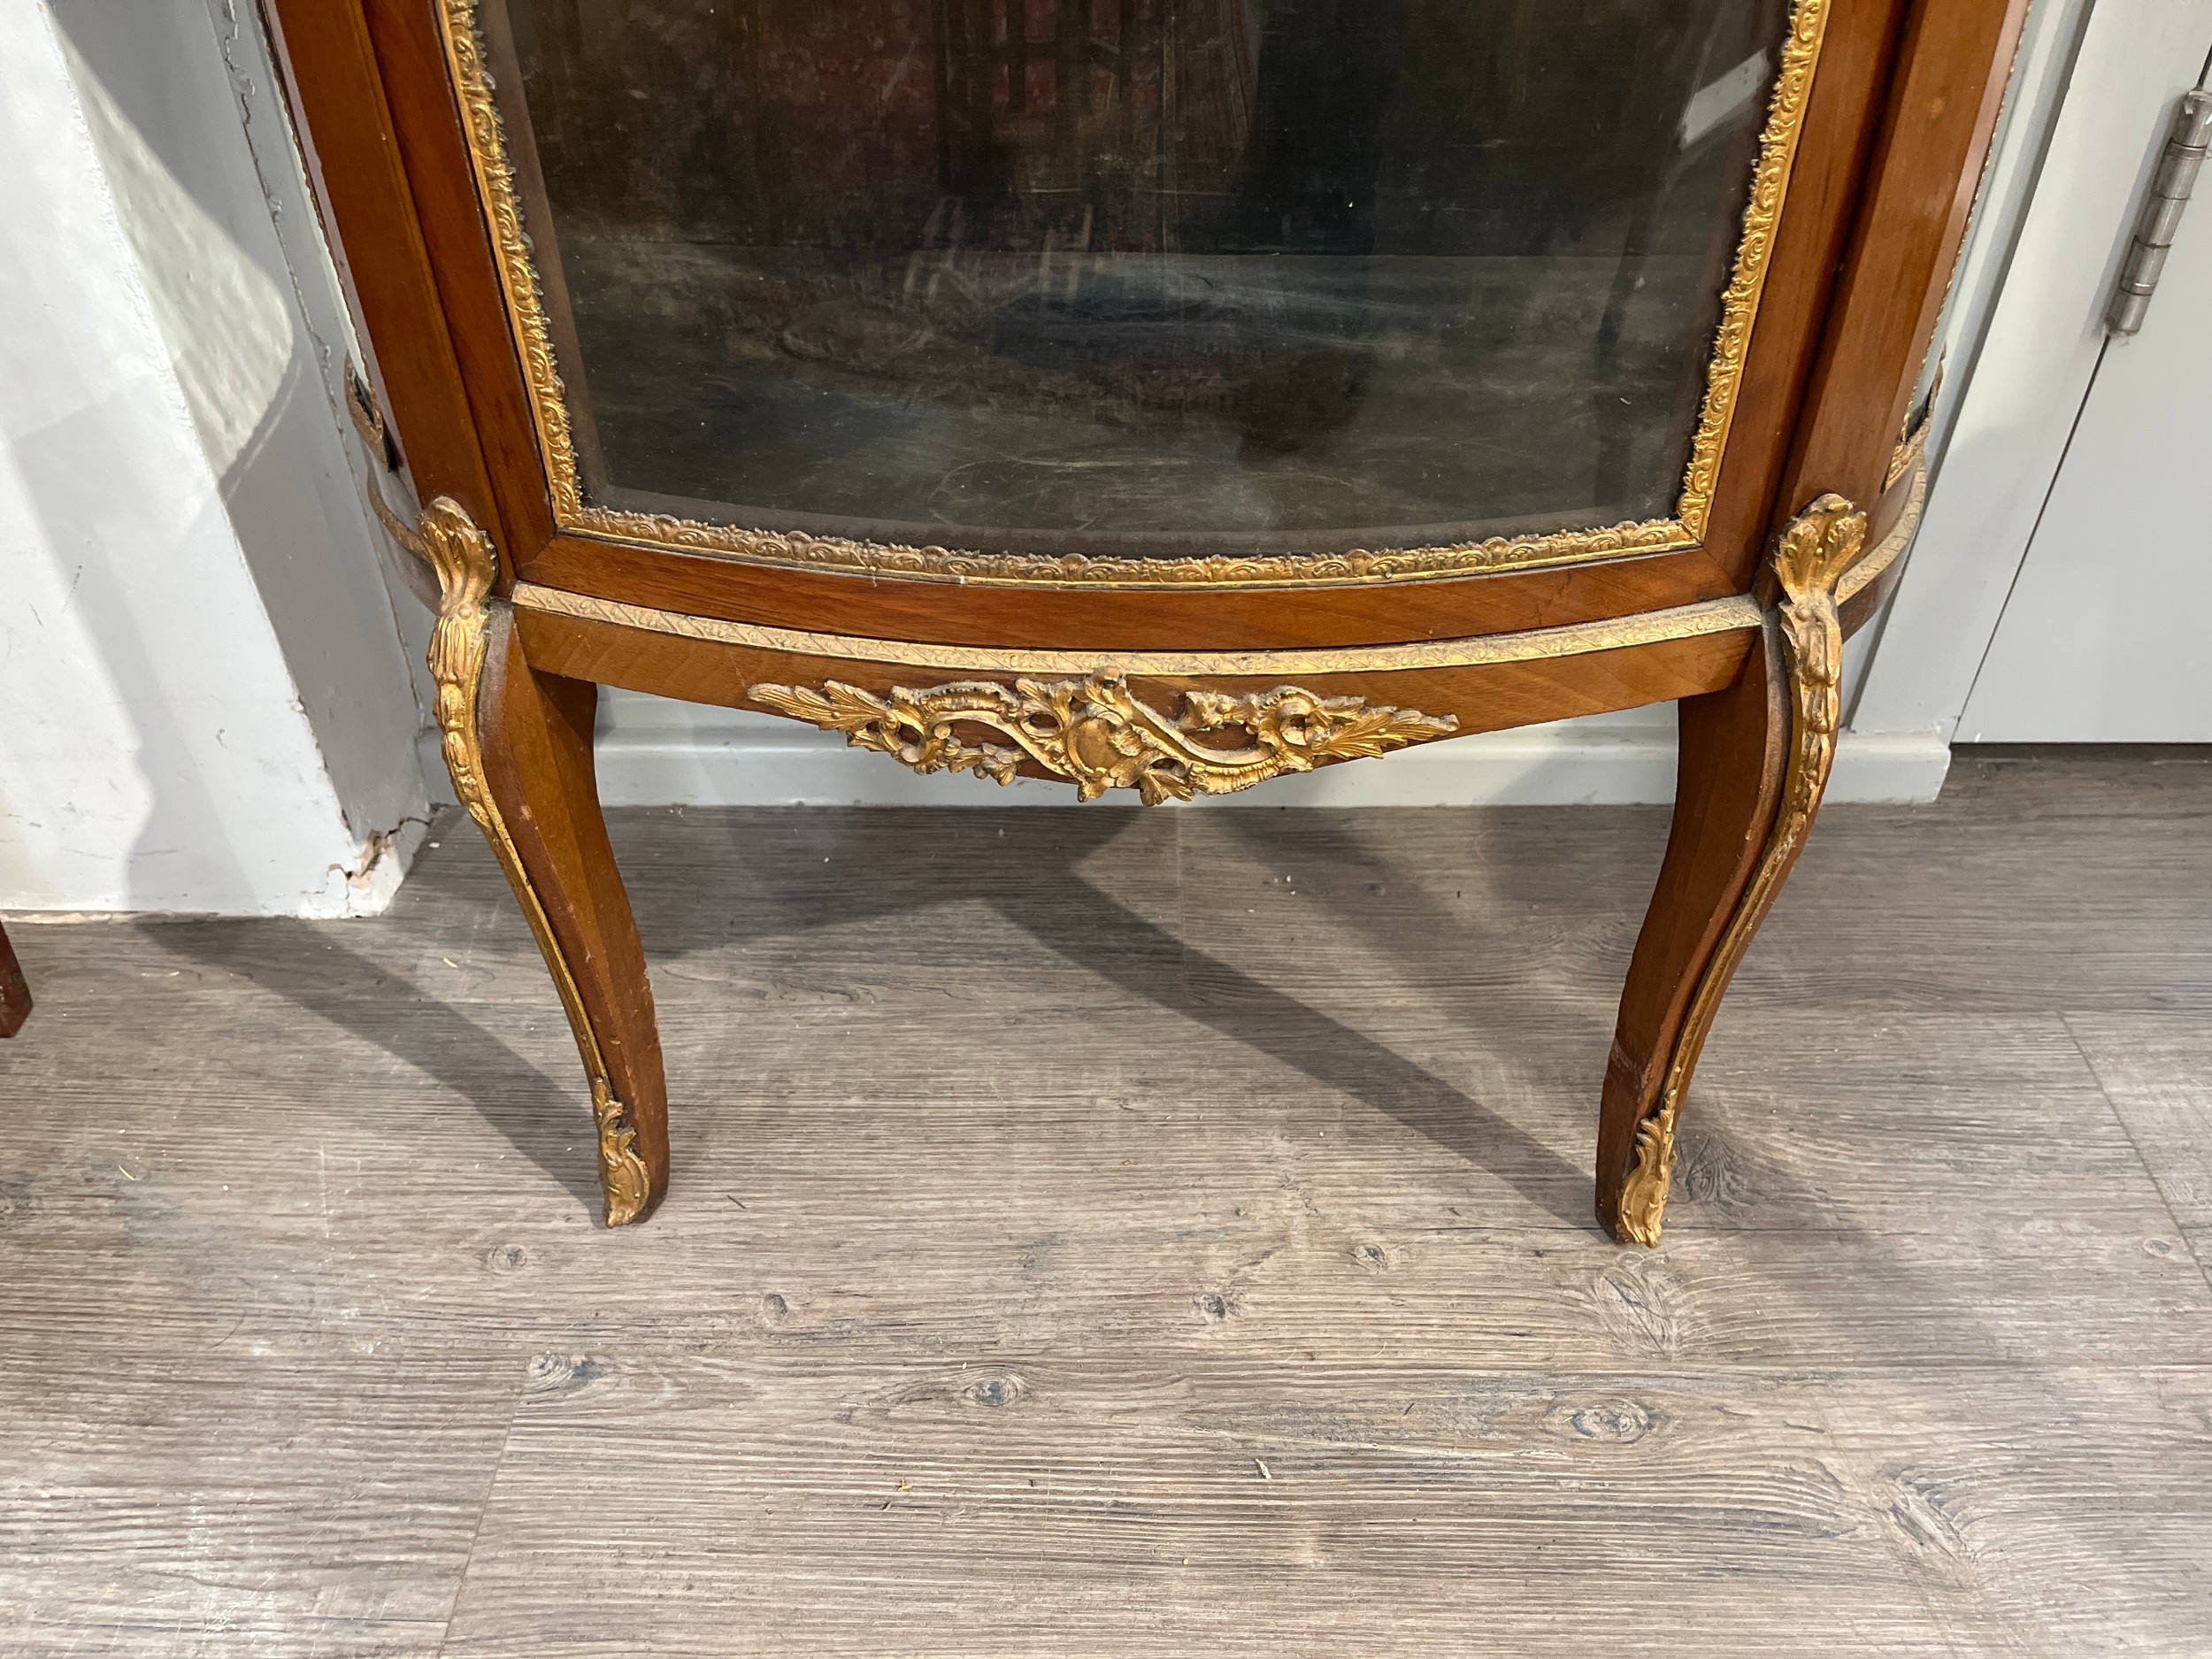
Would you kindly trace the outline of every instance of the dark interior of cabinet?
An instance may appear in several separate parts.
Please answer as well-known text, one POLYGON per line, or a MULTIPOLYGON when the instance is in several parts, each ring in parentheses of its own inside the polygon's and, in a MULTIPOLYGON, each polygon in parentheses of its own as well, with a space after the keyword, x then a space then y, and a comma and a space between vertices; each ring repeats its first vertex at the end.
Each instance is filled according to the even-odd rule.
POLYGON ((586 493, 597 503, 763 524, 1011 546, 1187 553, 1199 545, 1399 544, 1667 516, 1688 451, 1785 18, 1781 0, 508 0, 488 19, 504 115, 579 430, 586 493))

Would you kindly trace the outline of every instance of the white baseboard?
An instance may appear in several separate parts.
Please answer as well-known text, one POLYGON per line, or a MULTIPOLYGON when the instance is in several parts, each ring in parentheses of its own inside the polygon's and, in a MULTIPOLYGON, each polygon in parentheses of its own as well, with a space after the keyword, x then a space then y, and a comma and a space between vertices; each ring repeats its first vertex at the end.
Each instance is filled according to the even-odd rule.
POLYGON ((1878 733, 1847 730, 1840 734, 1834 772, 1825 797, 1830 801, 1875 803, 1925 803, 1938 799, 1951 762, 1951 748, 1934 730, 1915 733, 1878 733))
POLYGON ((33 904, 0 901, 0 922, 61 925, 97 921, 127 921, 143 917, 236 918, 297 918, 324 921, 379 916, 389 908, 428 832, 427 819, 410 817, 388 833, 380 832, 353 850, 351 864, 328 864, 317 887, 303 885, 289 893, 270 882, 260 890, 148 894, 141 903, 100 908, 65 908, 50 903, 33 904))
MULTIPOLYGON (((850 749, 837 736, 772 717, 611 693, 595 748, 601 795, 606 804, 1056 806, 1073 803, 1066 786, 1022 779, 1002 789, 964 775, 918 777, 880 755, 850 749)), ((1204 802, 1208 807, 1627 804, 1671 802, 1675 767, 1673 710, 1663 707, 1439 742, 1204 802)), ((1845 733, 1829 799, 1855 802, 1925 802, 1936 798, 1949 763, 1949 751, 1934 733, 1903 734, 1845 733)))

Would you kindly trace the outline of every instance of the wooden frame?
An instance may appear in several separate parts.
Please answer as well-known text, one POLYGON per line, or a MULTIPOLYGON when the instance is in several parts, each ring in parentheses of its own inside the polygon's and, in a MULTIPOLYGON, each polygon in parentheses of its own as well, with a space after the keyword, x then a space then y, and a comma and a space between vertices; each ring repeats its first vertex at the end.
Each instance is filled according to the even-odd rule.
POLYGON ((593 1087, 611 1223, 644 1216, 667 1188, 664 1083, 641 950, 592 784, 589 731, 598 684, 780 710, 923 767, 1067 779, 1087 795, 1123 784, 1156 798, 1216 791, 1412 742, 1679 698, 1683 736, 1674 832, 1630 972, 1600 1116, 1596 1207, 1617 1237, 1651 1244, 1660 1236, 1678 1113, 1721 992, 1805 841, 1832 759, 1841 641, 1886 595, 1924 495, 1924 465, 1907 418, 1991 134, 2026 0, 1819 0, 1826 29, 1734 399, 1732 427, 1695 546, 1402 580, 1056 585, 766 563, 588 534, 559 523, 492 221, 452 58, 455 0, 268 0, 316 179, 377 359, 372 368, 426 514, 405 538, 435 564, 443 596, 434 657, 448 758, 465 802, 495 843, 560 985, 593 1087))

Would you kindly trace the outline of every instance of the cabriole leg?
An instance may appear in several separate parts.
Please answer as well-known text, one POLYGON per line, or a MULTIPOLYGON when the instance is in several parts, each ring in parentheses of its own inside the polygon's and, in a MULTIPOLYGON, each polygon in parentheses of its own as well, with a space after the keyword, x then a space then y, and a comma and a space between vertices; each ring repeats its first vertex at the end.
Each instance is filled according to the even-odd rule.
POLYGON ((1602 1224, 1622 1242, 1657 1244, 1672 1178, 1675 1130, 1693 1073, 1728 982, 1802 848, 1832 770, 1839 716, 1842 638, 1834 595, 1836 583, 1863 545, 1865 517, 1832 495, 1812 504, 1782 534, 1774 563, 1782 596, 1734 686, 1681 703, 1678 792, 1670 844, 1630 968, 1602 1092, 1595 1206, 1602 1224))
POLYGON ((32 1009, 32 999, 27 982, 4 929, 0 927, 0 1038, 12 1037, 21 1027, 32 1009))
POLYGON ((441 497, 423 515, 422 541, 440 575, 443 596, 431 650, 444 755, 458 795, 495 849, 536 937, 571 1022, 591 1087, 607 1224, 615 1226, 645 1217, 665 1193, 668 1178, 665 1084, 650 991, 631 908, 612 855, 596 793, 592 744, 596 685, 535 672, 526 662, 505 604, 488 599, 497 565, 489 539, 455 503, 441 497))

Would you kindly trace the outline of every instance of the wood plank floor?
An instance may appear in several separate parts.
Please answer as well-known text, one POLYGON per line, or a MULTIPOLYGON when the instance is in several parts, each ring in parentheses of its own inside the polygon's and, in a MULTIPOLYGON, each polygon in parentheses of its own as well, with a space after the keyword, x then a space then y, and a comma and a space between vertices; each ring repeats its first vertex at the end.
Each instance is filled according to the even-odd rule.
POLYGON ((371 923, 150 922, 14 928, 39 1009, 0 1058, 0 1650, 12 1655, 1946 1655, 2212 1653, 2212 757, 2201 752, 1966 759, 1937 807, 1832 810, 1722 1014, 1686 1123, 1683 1178, 1660 1250, 1617 1249, 1587 1217, 1595 1099, 1619 980, 1665 833, 1654 810, 627 811, 615 824, 654 970, 675 1108, 676 1189, 656 1221, 611 1235, 595 1225, 588 1107, 557 1002, 481 841, 449 818, 390 915, 371 923))

